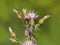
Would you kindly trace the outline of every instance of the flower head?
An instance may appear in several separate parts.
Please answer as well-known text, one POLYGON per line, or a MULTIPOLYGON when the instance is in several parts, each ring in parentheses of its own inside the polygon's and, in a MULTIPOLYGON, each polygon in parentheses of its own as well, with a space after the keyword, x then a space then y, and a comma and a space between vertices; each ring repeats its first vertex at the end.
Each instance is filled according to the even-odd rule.
POLYGON ((25 30, 25 36, 27 36, 31 35, 32 31, 31 27, 32 28, 31 26, 29 29, 25 30))
POLYGON ((33 12, 31 12, 27 13, 25 8, 24 10, 23 8, 23 13, 25 14, 25 18, 29 19, 30 18, 37 18, 39 16, 37 15, 33 12))
POLYGON ((28 13, 28 17, 31 18, 37 18, 39 16, 37 15, 33 12, 29 12, 31 13, 28 13))
POLYGON ((29 41, 26 41, 22 44, 25 45, 35 45, 37 44, 32 42, 34 41, 30 40, 27 40, 29 41))
POLYGON ((28 36, 29 34, 29 30, 25 30, 25 36, 28 36))

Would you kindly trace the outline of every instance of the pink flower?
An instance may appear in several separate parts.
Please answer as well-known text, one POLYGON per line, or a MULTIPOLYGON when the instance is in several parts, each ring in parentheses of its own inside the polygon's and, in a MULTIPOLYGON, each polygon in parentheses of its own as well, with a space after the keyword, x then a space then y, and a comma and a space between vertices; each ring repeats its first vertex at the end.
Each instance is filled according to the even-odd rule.
POLYGON ((31 18, 37 18, 39 16, 37 15, 33 12, 30 13, 28 13, 28 17, 31 18))
POLYGON ((25 18, 29 19, 29 16, 27 15, 26 14, 25 18))
POLYGON ((37 15, 33 12, 28 13, 26 16, 24 17, 29 19, 30 18, 37 18, 39 16, 37 15))
POLYGON ((29 34, 29 30, 25 30, 25 36, 28 36, 29 34))
POLYGON ((32 27, 30 25, 30 28, 26 30, 25 31, 25 36, 28 36, 31 32, 32 34, 32 27))
POLYGON ((36 43, 34 43, 30 40, 26 41, 22 44, 25 45, 36 45, 36 43))

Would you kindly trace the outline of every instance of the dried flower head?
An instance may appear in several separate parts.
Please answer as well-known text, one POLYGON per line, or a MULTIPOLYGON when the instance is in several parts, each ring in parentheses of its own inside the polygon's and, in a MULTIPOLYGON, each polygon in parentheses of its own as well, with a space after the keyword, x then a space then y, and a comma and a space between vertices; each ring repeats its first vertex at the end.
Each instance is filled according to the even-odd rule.
POLYGON ((13 38, 9 38, 10 41, 15 43, 17 41, 13 38))
POLYGON ((9 31, 12 37, 15 37, 17 35, 12 31, 11 27, 9 27, 9 31))

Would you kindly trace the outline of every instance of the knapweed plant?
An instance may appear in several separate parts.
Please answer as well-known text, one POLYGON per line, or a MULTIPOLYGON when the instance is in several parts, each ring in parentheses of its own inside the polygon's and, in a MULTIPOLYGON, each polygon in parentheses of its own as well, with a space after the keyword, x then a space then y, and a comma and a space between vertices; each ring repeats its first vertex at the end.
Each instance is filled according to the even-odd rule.
POLYGON ((33 12, 35 11, 27 11, 26 9, 22 9, 23 16, 21 13, 20 13, 15 9, 13 9, 13 12, 15 12, 19 20, 23 22, 25 24, 23 24, 25 27, 25 33, 24 33, 27 39, 23 42, 22 43, 19 39, 18 41, 15 33, 14 33, 11 27, 9 27, 9 31, 11 35, 11 37, 9 39, 11 42, 23 45, 37 45, 36 42, 35 35, 33 33, 38 31, 40 28, 39 28, 41 23, 42 25, 44 21, 50 17, 50 15, 47 15, 40 19, 39 19, 38 23, 35 24, 34 20, 38 18, 40 16, 35 13, 33 12))

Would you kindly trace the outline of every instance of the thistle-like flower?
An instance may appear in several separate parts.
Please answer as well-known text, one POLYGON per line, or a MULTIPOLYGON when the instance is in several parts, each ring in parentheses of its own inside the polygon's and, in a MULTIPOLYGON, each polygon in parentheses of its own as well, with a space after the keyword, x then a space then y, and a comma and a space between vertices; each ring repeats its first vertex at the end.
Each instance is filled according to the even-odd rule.
POLYGON ((29 30, 25 30, 25 36, 27 36, 29 38, 32 34, 32 32, 28 29, 29 30))
POLYGON ((35 45, 37 44, 32 42, 34 41, 30 40, 28 40, 24 42, 23 45, 35 45))
POLYGON ((25 18, 37 18, 39 16, 37 15, 33 12, 31 12, 27 13, 26 9, 23 9, 22 11, 24 15, 25 18))
POLYGON ((33 12, 29 12, 31 13, 28 13, 28 17, 31 18, 37 18, 39 16, 37 15, 33 12))
POLYGON ((12 10, 18 15, 16 16, 20 19, 22 19, 22 23, 26 23, 23 25, 26 27, 25 30, 25 35, 27 38, 27 40, 23 41, 25 42, 22 42, 19 40, 18 39, 16 36, 16 35, 11 28, 12 27, 9 27, 9 31, 11 35, 11 38, 8 39, 12 42, 14 42, 24 45, 37 45, 36 42, 34 32, 40 29, 39 28, 40 24, 43 24, 44 21, 50 17, 50 15, 47 15, 40 19, 39 20, 37 24, 35 24, 34 20, 36 20, 34 19, 38 17, 38 15, 32 11, 28 12, 27 11, 26 9, 22 9, 22 12, 24 16, 24 21, 20 13, 15 9, 12 10), (34 30, 34 31, 33 32, 33 30, 34 30))
POLYGON ((25 36, 29 36, 29 30, 25 30, 25 36))
POLYGON ((11 37, 15 37, 17 35, 12 31, 11 27, 9 27, 9 31, 11 35, 11 37))
POLYGON ((34 18, 37 18, 39 16, 37 15, 33 12, 29 12, 31 13, 28 13, 28 17, 30 18, 30 23, 33 27, 34 25, 34 18))

